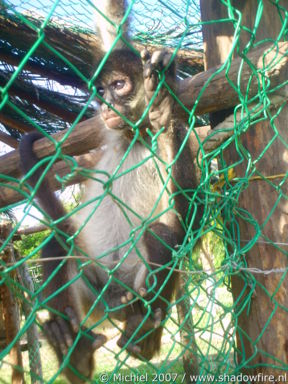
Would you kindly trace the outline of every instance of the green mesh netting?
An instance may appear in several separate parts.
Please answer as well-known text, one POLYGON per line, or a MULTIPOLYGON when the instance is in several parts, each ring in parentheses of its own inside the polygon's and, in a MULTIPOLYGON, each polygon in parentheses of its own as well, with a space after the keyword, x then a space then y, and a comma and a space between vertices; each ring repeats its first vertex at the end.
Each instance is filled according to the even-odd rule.
MULTIPOLYGON (((131 26, 132 40, 138 48, 148 45, 173 47, 179 58, 178 74, 180 81, 202 70, 203 30, 207 68, 222 64, 211 72, 198 90, 194 82, 196 96, 186 109, 175 94, 176 101, 188 112, 189 133, 198 144, 197 161, 202 176, 193 198, 204 206, 204 214, 199 231, 188 225, 185 242, 175 254, 172 268, 179 270, 181 283, 164 324, 161 353, 150 361, 138 361, 115 345, 122 329, 109 318, 109 308, 96 325, 102 326, 109 340, 96 354, 97 365, 92 382, 156 382, 222 382, 288 382, 287 291, 287 164, 288 158, 287 117, 287 36, 288 4, 286 0, 202 1, 200 6, 197 0, 159 1, 131 1, 128 9, 133 14, 131 26), (230 132, 230 139, 220 142, 213 151, 207 152, 199 126, 207 124, 208 112, 212 121, 222 122, 225 116, 231 116, 217 127, 217 134, 230 132), (260 53, 255 61, 253 54, 257 48, 260 53), (223 88, 216 82, 220 75, 223 88), (234 62, 239 59, 236 74, 234 62), (104 319, 111 325, 107 331, 104 319)), ((67 128, 60 141, 51 138, 56 152, 43 160, 47 172, 57 160, 63 160, 66 166, 64 174, 55 175, 63 190, 76 173, 87 179, 97 178, 97 174, 80 166, 74 158, 61 151, 77 124, 93 116, 95 92, 93 81, 99 70, 93 62, 93 4, 89 1, 5 1, 0 3, 0 95, 0 140, 13 139, 15 145, 23 133, 33 129, 41 130, 46 136, 67 128)), ((16 382, 23 373, 26 382, 66 382, 60 371, 69 363, 70 351, 60 368, 42 332, 42 325, 48 315, 49 302, 40 300, 42 292, 40 250, 59 230, 36 204, 34 191, 22 180, 13 165, 18 160, 7 155, 0 158, 0 222, 1 226, 0 305, 0 383, 16 382), (19 237, 19 227, 43 223, 48 231, 19 237)), ((62 196, 70 216, 81 208, 80 191, 71 188, 62 196)), ((67 236, 69 254, 73 254, 73 240, 67 236)), ((140 133, 135 129, 134 142, 140 133)), ((118 204, 125 206, 125 202, 119 199, 118 204)), ((109 175, 112 184, 115 175, 109 175)), ((91 261, 83 260, 86 267, 91 261)))

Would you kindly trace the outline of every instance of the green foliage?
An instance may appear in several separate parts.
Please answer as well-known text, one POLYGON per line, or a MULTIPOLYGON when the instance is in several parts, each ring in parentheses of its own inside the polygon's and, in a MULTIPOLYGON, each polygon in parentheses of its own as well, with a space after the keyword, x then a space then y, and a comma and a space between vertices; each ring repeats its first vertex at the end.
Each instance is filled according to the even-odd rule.
MULTIPOLYGON (((19 253, 22 257, 28 256, 34 249, 42 244, 42 243, 46 238, 49 232, 50 231, 44 231, 40 232, 24 236, 22 236, 21 240, 15 241, 14 244, 19 253)), ((40 256, 40 251, 33 256, 33 258, 39 258, 40 256)))

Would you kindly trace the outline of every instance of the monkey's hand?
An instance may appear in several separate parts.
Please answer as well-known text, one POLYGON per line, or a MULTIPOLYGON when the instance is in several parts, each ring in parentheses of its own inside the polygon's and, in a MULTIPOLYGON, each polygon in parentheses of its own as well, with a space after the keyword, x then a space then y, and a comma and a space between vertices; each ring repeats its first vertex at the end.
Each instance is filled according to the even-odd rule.
POLYGON ((141 54, 143 65, 144 86, 146 102, 148 105, 155 94, 155 97, 149 111, 149 118, 152 126, 155 130, 159 130, 162 126, 167 127, 170 122, 172 115, 174 103, 174 99, 166 86, 171 87, 175 92, 176 76, 176 67, 174 62, 171 62, 172 56, 170 53, 164 50, 154 51, 151 57, 147 50, 143 50, 141 54), (157 88, 163 76, 165 76, 165 81, 158 91, 157 88))
POLYGON ((77 320, 77 315, 71 307, 67 307, 64 311, 69 320, 67 320, 59 316, 56 316, 43 324, 43 330, 49 342, 54 349, 60 364, 62 363, 70 348, 73 348, 69 361, 69 366, 64 368, 63 372, 70 381, 71 383, 76 384, 84 383, 92 375, 94 366, 93 361, 93 355, 96 349, 100 348, 107 340, 105 336, 101 334, 96 334, 82 326, 81 329, 79 323, 77 320), (79 332, 81 332, 81 336, 75 344, 75 340, 79 332), (68 367, 73 367, 73 371, 68 367), (74 373, 74 369, 78 374, 74 373))

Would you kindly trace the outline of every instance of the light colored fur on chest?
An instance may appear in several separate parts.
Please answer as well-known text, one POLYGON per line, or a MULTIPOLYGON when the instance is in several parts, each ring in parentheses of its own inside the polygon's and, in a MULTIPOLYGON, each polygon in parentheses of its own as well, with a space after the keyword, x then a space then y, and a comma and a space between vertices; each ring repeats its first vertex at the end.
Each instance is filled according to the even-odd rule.
MULTIPOLYGON (((147 258, 147 253, 143 239, 143 222, 155 208, 154 216, 157 210, 156 203, 162 187, 154 162, 150 157, 150 151, 137 141, 127 154, 126 147, 118 144, 117 135, 108 136, 108 143, 102 157, 95 170, 94 179, 88 182, 83 200, 83 207, 76 216, 77 226, 82 228, 81 235, 88 253, 90 257, 98 260, 105 268, 112 269, 121 261, 118 271, 121 272, 121 280, 124 273, 127 285, 134 280, 136 271, 142 267, 141 257, 147 258)), ((103 274, 100 279, 107 280, 107 275, 103 274)))

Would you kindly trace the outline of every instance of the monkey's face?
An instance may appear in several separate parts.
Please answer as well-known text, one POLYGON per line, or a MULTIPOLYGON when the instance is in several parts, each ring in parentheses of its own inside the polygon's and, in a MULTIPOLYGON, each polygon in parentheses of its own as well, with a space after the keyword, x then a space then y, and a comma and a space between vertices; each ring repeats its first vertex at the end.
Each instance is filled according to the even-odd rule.
POLYGON ((132 79, 125 73, 113 71, 109 75, 102 77, 97 89, 97 93, 103 99, 97 98, 100 105, 102 118, 107 127, 111 129, 122 129, 130 126, 125 120, 125 118, 131 119, 131 108, 130 103, 134 96, 134 92, 135 88, 132 79))

